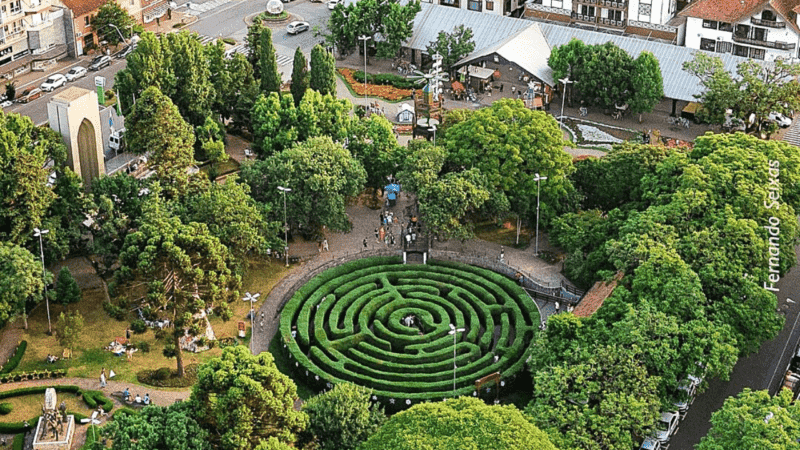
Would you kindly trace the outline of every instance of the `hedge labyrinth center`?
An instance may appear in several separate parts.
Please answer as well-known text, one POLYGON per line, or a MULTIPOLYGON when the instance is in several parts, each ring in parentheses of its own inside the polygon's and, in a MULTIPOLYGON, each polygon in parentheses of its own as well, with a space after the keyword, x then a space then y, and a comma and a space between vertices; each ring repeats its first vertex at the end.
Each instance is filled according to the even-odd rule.
POLYGON ((403 265, 398 257, 377 257, 353 261, 324 271, 296 291, 281 312, 281 334, 298 374, 314 385, 325 388, 345 381, 371 388, 374 392, 374 399, 409 404, 428 399, 440 399, 453 396, 453 339, 450 324, 465 330, 456 334, 456 395, 475 395, 475 381, 498 371, 503 384, 523 371, 531 340, 540 323, 539 312, 534 302, 513 279, 484 269, 459 263, 429 260, 427 264, 403 265))

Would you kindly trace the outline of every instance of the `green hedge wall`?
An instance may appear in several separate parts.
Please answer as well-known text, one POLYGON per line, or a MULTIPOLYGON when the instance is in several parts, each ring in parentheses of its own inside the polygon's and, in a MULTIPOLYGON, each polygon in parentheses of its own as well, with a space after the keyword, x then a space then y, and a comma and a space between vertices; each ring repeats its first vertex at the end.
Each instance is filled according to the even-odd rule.
POLYGON ((27 341, 24 340, 16 347, 14 352, 5 365, 3 365, 1 371, 0 369, 0 374, 6 374, 10 373, 17 368, 24 354, 27 347, 27 341))
POLYGON ((466 330, 456 335, 456 395, 473 395, 474 380, 498 371, 503 379, 512 379, 524 369, 524 361, 532 338, 540 323, 538 309, 528 295, 510 278, 484 269, 451 262, 431 261, 426 265, 404 265, 395 257, 357 260, 325 271, 297 290, 282 310, 280 328, 284 345, 299 375, 311 385, 321 389, 346 381, 372 388, 376 398, 404 403, 453 396, 453 336, 449 334, 451 323, 466 330), (414 326, 406 326, 403 320, 411 314, 416 318, 414 326))

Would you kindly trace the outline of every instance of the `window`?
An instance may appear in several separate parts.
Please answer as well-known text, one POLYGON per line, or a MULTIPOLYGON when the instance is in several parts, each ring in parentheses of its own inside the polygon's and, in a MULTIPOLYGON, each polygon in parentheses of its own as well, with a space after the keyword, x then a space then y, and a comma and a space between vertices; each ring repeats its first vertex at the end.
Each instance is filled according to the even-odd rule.
POLYGON ((713 52, 715 50, 716 46, 716 41, 712 39, 701 38, 700 43, 700 49, 705 51, 709 51, 713 52))
POLYGON ((481 11, 482 9, 482 0, 468 0, 468 9, 472 11, 481 11))
POLYGON ((763 20, 770 21, 775 21, 778 19, 777 18, 774 12, 770 10, 764 10, 761 15, 761 19, 763 20))
POLYGON ((84 22, 85 26, 89 26, 90 24, 90 15, 89 17, 88 15, 84 17, 84 22))
POLYGON ((733 47, 733 54, 737 56, 747 57, 748 55, 748 47, 745 46, 735 45, 733 47))
POLYGON ((719 27, 717 28, 721 31, 726 31, 730 32, 733 31, 733 27, 731 23, 719 22, 719 27))
POLYGON ((493 11, 493 1, 487 1, 486 4, 486 10, 491 11, 493 11))
POLYGON ((716 29, 717 29, 718 25, 718 22, 709 20, 703 20, 703 28, 716 29))
POLYGON ((718 41, 717 43, 716 52, 721 53, 730 53, 732 49, 732 43, 730 42, 718 41))
POLYGON ((764 49, 754 48, 750 48, 750 53, 749 57, 753 59, 764 60, 765 58, 765 51, 764 49))
POLYGON ((767 36, 768 34, 767 29, 763 28, 756 27, 752 27, 752 38, 756 40, 762 41, 766 41, 767 40, 767 36))

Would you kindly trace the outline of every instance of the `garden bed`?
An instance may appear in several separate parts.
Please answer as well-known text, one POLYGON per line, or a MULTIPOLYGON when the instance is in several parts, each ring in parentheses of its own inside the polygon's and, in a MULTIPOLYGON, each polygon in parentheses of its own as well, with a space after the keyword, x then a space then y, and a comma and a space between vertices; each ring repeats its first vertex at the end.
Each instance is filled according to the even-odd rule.
MULTIPOLYGON (((370 97, 374 97, 393 102, 398 102, 407 99, 411 97, 411 89, 402 89, 387 85, 382 85, 366 84, 366 95, 370 97)), ((365 95, 363 82, 360 83, 354 78, 355 70, 347 68, 341 68, 336 70, 343 79, 351 92, 355 96, 362 97, 365 95)))

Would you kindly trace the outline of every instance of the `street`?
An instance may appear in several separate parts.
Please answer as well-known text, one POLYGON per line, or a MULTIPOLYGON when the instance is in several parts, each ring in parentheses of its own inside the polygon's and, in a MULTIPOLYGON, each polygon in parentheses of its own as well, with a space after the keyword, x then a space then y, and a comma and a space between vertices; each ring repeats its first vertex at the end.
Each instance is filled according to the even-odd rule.
MULTIPOLYGON (((112 59, 112 64, 109 66, 96 72, 89 71, 84 77, 73 82, 69 82, 63 87, 58 88, 51 92, 46 92, 38 99, 26 104, 16 103, 2 110, 7 113, 12 112, 31 117, 32 121, 37 125, 46 124, 48 120, 47 113, 47 104, 52 97, 67 88, 75 86, 91 90, 95 90, 95 76, 102 76, 106 78, 106 90, 113 89, 113 82, 115 74, 125 66, 124 60, 112 59)), ((50 72, 43 72, 33 81, 16 86, 18 96, 28 87, 31 86, 38 87, 53 73, 66 73, 71 67, 78 66, 88 67, 91 59, 84 56, 81 60, 75 60, 65 67, 61 67, 58 71, 50 72)))
MULTIPOLYGON (((785 314, 786 322, 783 329, 776 338, 763 344, 758 352, 738 361, 728 382, 717 380, 710 380, 708 389, 696 399, 681 424, 678 432, 671 440, 670 450, 691 450, 709 430, 711 414, 721 408, 725 399, 738 394, 746 387, 756 390, 768 389, 773 394, 780 388, 787 367, 800 337, 800 308, 796 302, 800 299, 800 269, 795 267, 781 279, 777 286, 780 290, 778 294, 778 308, 785 314)), ((799 245, 795 249, 796 257, 800 250, 799 245)))

